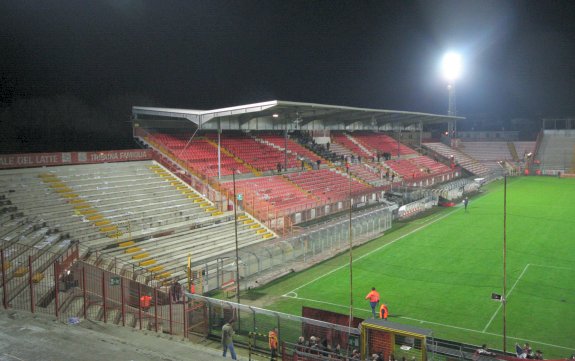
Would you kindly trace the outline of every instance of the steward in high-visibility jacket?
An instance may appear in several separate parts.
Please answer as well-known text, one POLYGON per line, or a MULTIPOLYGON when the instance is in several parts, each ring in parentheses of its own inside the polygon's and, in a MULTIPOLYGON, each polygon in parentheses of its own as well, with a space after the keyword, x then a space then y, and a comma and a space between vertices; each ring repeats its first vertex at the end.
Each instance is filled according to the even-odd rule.
POLYGON ((388 316, 388 307, 384 304, 382 303, 380 307, 379 314, 380 319, 382 319, 386 320, 388 316))
POLYGON ((277 328, 273 329, 274 330, 269 331, 268 336, 269 347, 271 352, 271 356, 270 360, 273 361, 277 359, 278 353, 278 339, 277 328))
POLYGON ((372 287, 371 291, 366 295, 365 300, 369 300, 372 311, 373 318, 376 318, 376 307, 379 302, 380 296, 378 292, 376 291, 375 287, 372 287))

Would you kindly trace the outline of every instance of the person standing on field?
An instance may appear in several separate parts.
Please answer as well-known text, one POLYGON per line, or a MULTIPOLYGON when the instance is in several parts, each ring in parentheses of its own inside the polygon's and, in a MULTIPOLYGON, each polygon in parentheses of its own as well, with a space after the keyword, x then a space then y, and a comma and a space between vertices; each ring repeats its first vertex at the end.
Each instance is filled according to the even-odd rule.
POLYGON ((468 205, 469 201, 468 197, 465 197, 463 201, 464 205, 465 212, 467 212, 468 205))
POLYGON ((377 305, 379 302, 380 296, 375 287, 372 287, 371 291, 370 291, 364 299, 369 300, 372 311, 373 318, 376 318, 376 309, 377 305))

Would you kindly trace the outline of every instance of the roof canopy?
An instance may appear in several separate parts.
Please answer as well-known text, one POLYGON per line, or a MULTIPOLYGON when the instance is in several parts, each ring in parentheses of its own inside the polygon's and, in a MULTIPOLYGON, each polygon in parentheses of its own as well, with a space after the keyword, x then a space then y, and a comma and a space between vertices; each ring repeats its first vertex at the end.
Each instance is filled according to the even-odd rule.
POLYGON ((466 118, 424 113, 364 108, 273 100, 264 102, 210 110, 198 110, 163 108, 157 108, 134 106, 132 111, 134 118, 175 119, 179 119, 191 121, 201 129, 243 129, 248 130, 297 128, 308 129, 364 129, 393 125, 405 126, 412 124, 450 123, 466 118))

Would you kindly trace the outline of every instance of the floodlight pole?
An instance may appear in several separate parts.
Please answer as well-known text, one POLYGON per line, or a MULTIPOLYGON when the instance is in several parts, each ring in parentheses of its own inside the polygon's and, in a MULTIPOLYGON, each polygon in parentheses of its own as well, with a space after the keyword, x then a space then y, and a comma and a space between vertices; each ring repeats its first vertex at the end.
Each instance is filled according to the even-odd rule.
POLYGON ((218 119, 218 147, 217 151, 218 159, 218 180, 221 180, 221 131, 220 122, 218 119))
POLYGON ((400 148, 401 130, 401 123, 398 123, 398 128, 397 145, 397 158, 399 161, 400 155, 400 148))
POLYGON ((451 116, 456 116, 457 113, 456 106, 455 81, 450 81, 447 87, 448 91, 448 115, 451 116))
POLYGON ((238 238, 237 215, 237 197, 236 192, 235 173, 235 169, 233 169, 232 177, 233 181, 234 206, 234 219, 235 241, 236 265, 236 296, 237 304, 240 305, 240 288, 239 257, 239 249, 238 238))
POLYGON ((503 305, 503 314, 502 312, 503 318, 503 352, 506 353, 506 295, 507 295, 506 291, 507 287, 506 270, 506 222, 507 188, 507 175, 505 172, 504 177, 504 206, 503 229, 503 301, 502 299, 503 305))
POLYGON ((353 246, 352 231, 352 185, 351 172, 348 166, 349 188, 349 262, 350 284, 350 307, 349 326, 351 329, 353 320, 353 272, 352 274, 353 269, 352 264, 353 266, 353 254, 352 250, 353 246))
POLYGON ((287 171, 287 156, 288 138, 288 127, 287 118, 286 120, 285 133, 284 152, 284 171, 287 171))

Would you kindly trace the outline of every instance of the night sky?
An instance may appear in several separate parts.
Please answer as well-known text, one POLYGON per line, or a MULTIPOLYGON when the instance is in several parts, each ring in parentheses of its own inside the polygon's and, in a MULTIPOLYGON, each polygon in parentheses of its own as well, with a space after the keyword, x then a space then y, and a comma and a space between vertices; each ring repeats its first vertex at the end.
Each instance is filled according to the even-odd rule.
POLYGON ((458 114, 464 116, 483 113, 506 117, 573 116, 575 111, 575 1, 450 1, 444 0, 402 1, 292 1, 219 1, 215 0, 157 1, 122 0, 70 1, 0 0, 0 48, 1 106, 6 107, 20 99, 70 94, 88 104, 100 104, 111 98, 129 94, 152 105, 204 109, 237 105, 273 99, 446 114, 447 106, 446 84, 439 72, 440 57, 447 50, 460 51, 464 60, 464 73, 457 85, 458 114))

